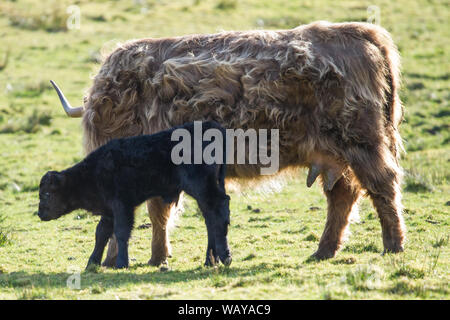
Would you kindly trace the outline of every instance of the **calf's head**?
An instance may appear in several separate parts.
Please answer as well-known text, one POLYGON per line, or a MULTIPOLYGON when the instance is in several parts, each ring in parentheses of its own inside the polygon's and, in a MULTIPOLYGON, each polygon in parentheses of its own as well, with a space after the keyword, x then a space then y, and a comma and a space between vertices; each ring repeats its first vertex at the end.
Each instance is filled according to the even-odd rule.
POLYGON ((42 177, 39 188, 39 200, 40 198, 38 215, 42 221, 47 221, 56 219, 70 211, 66 194, 66 178, 63 173, 61 173, 54 171, 49 171, 42 177))

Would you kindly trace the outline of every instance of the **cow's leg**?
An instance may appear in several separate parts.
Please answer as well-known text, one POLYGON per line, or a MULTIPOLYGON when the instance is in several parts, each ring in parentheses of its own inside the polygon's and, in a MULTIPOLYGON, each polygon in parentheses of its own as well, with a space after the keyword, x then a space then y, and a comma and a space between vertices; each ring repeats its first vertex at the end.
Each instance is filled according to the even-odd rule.
POLYGON ((168 224, 173 207, 176 204, 167 204, 159 197, 147 201, 147 206, 152 225, 152 254, 151 258, 148 262, 148 265, 157 266, 167 262, 167 258, 171 256, 171 249, 168 234, 168 224))
POLYGON ((402 175, 402 171, 397 161, 387 147, 383 146, 376 148, 350 148, 347 153, 350 164, 361 184, 367 191, 376 209, 381 223, 384 248, 384 252, 398 252, 403 251, 403 247, 405 227, 402 215, 401 195, 400 186, 402 175))
POLYGON ((103 263, 102 262, 102 266, 109 267, 114 267, 116 263, 116 260, 118 252, 117 240, 114 234, 113 233, 109 240, 108 248, 106 257, 103 263))
POLYGON ((349 223, 350 214, 356 205, 357 207, 357 201, 360 195, 360 187, 358 183, 352 179, 350 172, 344 177, 342 177, 337 181, 332 190, 328 191, 324 187, 324 191, 327 197, 328 209, 327 219, 324 231, 320 240, 318 249, 313 255, 317 260, 326 259, 334 257, 342 244, 345 231, 349 223))
POLYGON ((100 265, 101 259, 107 242, 109 238, 113 232, 113 223, 112 218, 106 217, 102 217, 99 222, 96 229, 96 239, 95 246, 93 252, 90 257, 88 262, 87 267, 92 264, 96 265, 100 265))

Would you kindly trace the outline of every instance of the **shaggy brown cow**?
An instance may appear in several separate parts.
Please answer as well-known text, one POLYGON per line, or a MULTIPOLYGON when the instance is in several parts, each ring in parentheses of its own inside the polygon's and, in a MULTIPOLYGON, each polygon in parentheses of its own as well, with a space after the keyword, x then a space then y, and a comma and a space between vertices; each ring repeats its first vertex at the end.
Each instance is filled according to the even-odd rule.
MULTIPOLYGON (((72 108, 60 93, 66 111, 73 116, 83 115, 84 141, 85 151, 89 153, 112 138, 152 133, 193 120, 215 120, 227 128, 279 129, 280 169, 302 166, 310 169, 307 181, 308 187, 321 175, 328 202, 328 218, 315 257, 321 259, 333 257, 341 245, 344 232, 349 222, 349 217, 364 189, 370 197, 380 217, 385 252, 402 252, 405 230, 402 215, 400 185, 402 173, 398 160, 402 146, 398 128, 403 114, 398 92, 400 77, 398 52, 388 32, 380 27, 365 23, 338 23, 317 22, 290 30, 272 31, 225 32, 209 35, 193 35, 173 38, 136 40, 122 45, 106 58, 85 100, 84 107, 72 108)), ((153 229, 151 265, 159 265, 170 255, 167 225, 175 205, 166 205, 160 200, 153 200, 147 203, 153 229)), ((228 177, 254 178, 259 172, 256 165, 235 165, 228 169, 228 177)), ((110 246, 107 264, 114 258, 114 247, 110 246)))

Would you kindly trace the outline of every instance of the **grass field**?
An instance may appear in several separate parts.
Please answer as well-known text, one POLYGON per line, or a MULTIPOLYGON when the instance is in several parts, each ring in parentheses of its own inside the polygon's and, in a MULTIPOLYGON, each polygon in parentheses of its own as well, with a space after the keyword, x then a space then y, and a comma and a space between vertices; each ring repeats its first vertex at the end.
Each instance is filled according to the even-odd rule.
POLYGON ((220 0, 86 1, 1 1, 0 3, 0 252, 0 299, 341 299, 449 299, 450 127, 450 47, 449 2, 441 0, 357 1, 220 0), (130 269, 120 271, 101 268, 84 273, 85 265, 93 247, 95 228, 98 218, 79 210, 58 220, 44 223, 37 218, 38 184, 41 177, 48 169, 62 170, 83 158, 80 120, 66 117, 48 80, 56 79, 74 105, 79 103, 98 69, 101 53, 110 51, 116 42, 135 38, 168 36, 234 30, 289 28, 316 20, 341 21, 366 21, 371 13, 366 10, 373 4, 379 8, 379 23, 390 31, 400 50, 403 68, 403 85, 401 96, 406 108, 406 116, 401 128, 407 153, 403 155, 402 164, 406 172, 404 186, 405 221, 408 229, 405 253, 382 256, 381 228, 371 203, 366 199, 361 202, 360 221, 352 225, 350 239, 334 259, 318 262, 307 259, 317 247, 326 219, 326 200, 317 184, 308 190, 305 185, 305 172, 301 171, 279 193, 263 194, 249 190, 243 193, 231 193, 231 224, 229 238, 234 260, 230 267, 202 268, 206 240, 206 227, 194 202, 187 198, 185 213, 179 218, 171 235, 173 253, 168 270, 147 266, 150 255, 151 231, 147 214, 143 206, 137 210, 135 227, 130 244, 130 269), (76 269, 81 270, 79 290, 68 288, 66 282, 76 269), (81 20, 74 18, 77 8, 81 9, 81 20), (70 9, 70 14, 66 10, 71 3, 78 6, 70 9))

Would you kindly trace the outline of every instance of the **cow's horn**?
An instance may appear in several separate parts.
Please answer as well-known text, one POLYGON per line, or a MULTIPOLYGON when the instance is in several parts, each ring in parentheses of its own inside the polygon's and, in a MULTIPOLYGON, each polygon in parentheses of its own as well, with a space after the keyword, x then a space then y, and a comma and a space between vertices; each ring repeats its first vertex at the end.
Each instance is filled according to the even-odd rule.
POLYGON ((318 166, 314 165, 312 165, 308 173, 307 180, 307 186, 308 188, 311 187, 320 173, 320 170, 318 166))
POLYGON ((71 117, 81 117, 83 113, 84 109, 83 107, 79 107, 73 108, 65 97, 61 90, 59 88, 54 81, 50 80, 50 81, 57 93, 64 109, 67 115, 71 117))

